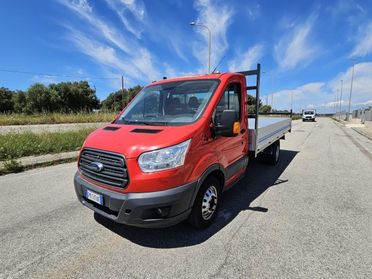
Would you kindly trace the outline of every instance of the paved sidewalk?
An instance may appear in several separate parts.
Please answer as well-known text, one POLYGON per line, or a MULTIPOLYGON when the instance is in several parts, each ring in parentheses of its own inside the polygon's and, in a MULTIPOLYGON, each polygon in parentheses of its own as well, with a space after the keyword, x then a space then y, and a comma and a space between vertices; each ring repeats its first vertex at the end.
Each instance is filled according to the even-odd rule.
POLYGON ((359 119, 351 119, 350 121, 346 121, 342 119, 339 122, 346 126, 348 128, 350 128, 354 130, 360 134, 366 137, 371 140, 372 140, 372 121, 366 121, 365 123, 361 123, 361 120, 359 119))

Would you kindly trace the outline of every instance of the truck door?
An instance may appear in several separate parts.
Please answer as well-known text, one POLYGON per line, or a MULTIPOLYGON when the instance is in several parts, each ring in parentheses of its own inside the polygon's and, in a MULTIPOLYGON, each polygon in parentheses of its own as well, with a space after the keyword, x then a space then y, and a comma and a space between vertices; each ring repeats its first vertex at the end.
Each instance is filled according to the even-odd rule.
POLYGON ((218 152, 219 156, 220 163, 226 168, 228 178, 229 178, 242 168, 232 166, 236 163, 246 155, 246 142, 245 138, 248 131, 246 131, 246 124, 243 115, 244 115, 243 111, 241 91, 242 86, 241 82, 230 82, 225 89, 223 94, 214 112, 213 117, 213 122, 218 125, 223 110, 234 110, 238 111, 241 131, 237 136, 231 137, 224 137, 220 136, 215 138, 215 147, 218 152))

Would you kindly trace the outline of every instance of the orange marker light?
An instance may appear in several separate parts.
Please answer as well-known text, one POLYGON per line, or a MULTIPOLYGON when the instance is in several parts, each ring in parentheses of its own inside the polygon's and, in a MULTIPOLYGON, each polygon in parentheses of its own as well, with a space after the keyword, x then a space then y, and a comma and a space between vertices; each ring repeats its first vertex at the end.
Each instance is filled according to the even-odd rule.
POLYGON ((233 134, 239 134, 240 130, 240 123, 238 122, 234 122, 233 129, 233 134))

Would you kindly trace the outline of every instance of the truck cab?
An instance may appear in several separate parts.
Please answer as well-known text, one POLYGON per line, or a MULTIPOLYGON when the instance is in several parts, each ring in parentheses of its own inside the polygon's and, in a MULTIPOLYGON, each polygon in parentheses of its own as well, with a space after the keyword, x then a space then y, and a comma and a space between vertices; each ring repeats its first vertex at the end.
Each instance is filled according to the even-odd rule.
MULTIPOLYGON (((204 228, 211 224, 219 207, 222 192, 230 187, 245 174, 249 156, 249 140, 246 79, 243 73, 222 73, 167 79, 152 83, 146 86, 116 118, 113 122, 91 133, 84 142, 78 161, 78 168, 74 180, 76 194, 81 203, 99 214, 116 222, 139 227, 162 227, 174 225, 186 219, 197 228, 204 228)), ((278 161, 279 152, 270 149, 272 154, 278 161)), ((275 145, 278 149, 279 138, 283 136, 279 134, 275 139, 275 145)))

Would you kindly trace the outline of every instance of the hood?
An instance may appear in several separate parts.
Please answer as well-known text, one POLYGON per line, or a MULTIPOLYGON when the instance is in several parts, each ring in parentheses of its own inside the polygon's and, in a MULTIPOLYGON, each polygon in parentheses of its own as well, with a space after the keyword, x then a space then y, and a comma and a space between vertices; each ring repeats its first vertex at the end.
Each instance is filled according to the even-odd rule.
POLYGON ((144 152, 175 145, 191 138, 195 131, 198 129, 195 124, 180 126, 154 126, 132 125, 109 124, 102 128, 96 130, 89 135, 85 141, 83 147, 94 148, 117 153, 124 155, 127 158, 135 158, 144 152))

